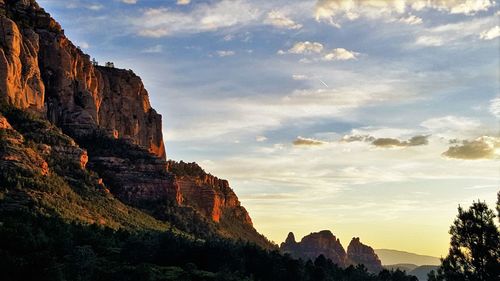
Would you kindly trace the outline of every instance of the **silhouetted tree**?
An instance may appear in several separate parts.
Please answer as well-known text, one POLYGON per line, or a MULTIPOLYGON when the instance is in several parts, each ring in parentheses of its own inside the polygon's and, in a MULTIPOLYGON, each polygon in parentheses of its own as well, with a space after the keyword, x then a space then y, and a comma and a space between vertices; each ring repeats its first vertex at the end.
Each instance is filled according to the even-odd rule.
POLYGON ((436 276, 430 276, 431 280, 462 281, 483 281, 500 280, 500 234, 494 222, 495 215, 484 202, 474 202, 472 206, 468 210, 464 211, 460 206, 458 209, 458 215, 450 229, 451 239, 449 252, 447 257, 442 260, 442 264, 436 276))
POLYGON ((497 194, 497 207, 496 205, 498 219, 500 223, 500 190, 497 194))

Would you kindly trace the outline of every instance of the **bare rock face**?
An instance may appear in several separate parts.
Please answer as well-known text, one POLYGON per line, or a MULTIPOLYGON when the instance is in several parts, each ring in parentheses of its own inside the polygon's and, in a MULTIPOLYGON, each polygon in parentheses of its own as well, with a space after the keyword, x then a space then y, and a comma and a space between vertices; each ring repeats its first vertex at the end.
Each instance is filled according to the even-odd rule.
POLYGON ((17 107, 24 109, 33 109, 38 111, 42 111, 44 106, 44 88, 38 63, 39 41, 39 37, 32 29, 26 29, 20 30, 16 23, 4 16, 0 16, 0 40, 2 47, 0 50, 0 87, 1 99, 17 107))
POLYGON ((167 171, 167 163, 165 160, 148 153, 148 151, 141 147, 123 139, 114 139, 108 136, 100 135, 102 136, 95 136, 81 142, 84 146, 89 148, 88 167, 97 172, 102 176, 105 183, 109 186, 112 193, 126 203, 139 207, 168 201, 178 205, 182 204, 183 200, 179 187, 176 181, 175 176, 167 171))
POLYGON ((46 116, 53 123, 65 129, 74 137, 91 134, 98 129, 104 129, 122 138, 126 138, 150 151, 161 158, 166 158, 161 129, 161 116, 150 106, 148 94, 140 78, 131 71, 96 66, 91 62, 90 57, 77 48, 65 35, 59 24, 33 1, 29 0, 0 1, 0 46, 0 99, 21 109, 29 109, 46 116))
POLYGON ((382 270, 382 265, 380 260, 374 251, 370 246, 365 245, 361 243, 358 237, 352 239, 347 249, 347 256, 351 263, 355 265, 359 264, 363 264, 369 271, 374 272, 378 272, 382 270))
POLYGON ((11 125, 10 124, 6 118, 1 114, 0 115, 0 129, 12 129, 11 125))
POLYGON ((280 250, 285 253, 288 253, 294 257, 313 260, 320 255, 323 255, 327 258, 332 260, 336 264, 343 267, 347 265, 347 255, 339 239, 334 236, 330 230, 324 230, 323 231, 312 233, 302 238, 300 242, 296 243, 293 233, 289 234, 286 241, 281 244, 280 250))
POLYGON ((195 207, 205 217, 217 223, 226 217, 230 216, 247 225, 252 226, 252 221, 246 210, 242 206, 233 190, 231 189, 227 180, 220 179, 212 175, 206 173, 195 163, 186 163, 182 162, 168 161, 168 170, 176 176, 176 183, 179 187, 182 196, 185 200, 184 204, 191 205, 195 207))

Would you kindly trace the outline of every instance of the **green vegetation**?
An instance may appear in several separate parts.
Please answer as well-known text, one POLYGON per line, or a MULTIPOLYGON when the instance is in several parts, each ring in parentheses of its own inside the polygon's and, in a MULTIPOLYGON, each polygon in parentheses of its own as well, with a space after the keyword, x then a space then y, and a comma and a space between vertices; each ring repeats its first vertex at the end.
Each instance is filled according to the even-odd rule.
MULTIPOLYGON (((495 218, 494 212, 488 208, 486 203, 477 201, 473 203, 469 209, 465 210, 460 207, 458 209, 458 215, 450 229, 451 239, 449 252, 448 256, 442 259, 442 263, 437 272, 431 271, 428 277, 428 281, 485 281, 500 280, 500 232, 494 222, 495 218)), ((500 204, 500 196, 497 205, 500 204)))
POLYGON ((275 251, 269 252, 249 243, 239 243, 221 239, 215 239, 203 241, 186 239, 171 232, 158 232, 146 231, 133 233, 123 230, 115 230, 94 225, 85 225, 64 222, 60 219, 22 212, 2 212, 0 227, 0 279, 7 281, 21 280, 25 281, 36 280, 97 280, 145 280, 244 280, 303 281, 314 280, 377 281, 415 281, 415 277, 410 277, 401 271, 383 271, 377 275, 369 274, 363 266, 341 269, 322 256, 318 257, 314 262, 297 260, 282 255, 275 251))
POLYGON ((157 230, 169 228, 169 224, 155 219, 139 210, 129 207, 107 194, 106 187, 99 183, 99 176, 91 171, 81 168, 78 160, 65 153, 52 153, 54 147, 73 150, 78 148, 73 140, 47 121, 33 114, 0 104, 0 113, 6 117, 14 130, 0 130, 0 155, 13 159, 15 161, 5 161, 0 157, 0 210, 35 210, 39 213, 63 218, 69 221, 76 221, 102 224, 112 228, 141 229, 153 229, 157 230), (45 161, 49 172, 45 176, 41 172, 45 161))

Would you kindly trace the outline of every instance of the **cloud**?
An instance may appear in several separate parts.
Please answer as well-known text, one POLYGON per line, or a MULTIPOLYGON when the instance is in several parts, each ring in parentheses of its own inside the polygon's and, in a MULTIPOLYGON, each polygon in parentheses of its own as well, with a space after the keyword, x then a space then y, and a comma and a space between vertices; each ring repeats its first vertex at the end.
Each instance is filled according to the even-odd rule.
POLYGON ((97 11, 101 10, 104 6, 100 4, 91 4, 84 7, 91 10, 97 11))
POLYGON ((496 38, 500 36, 500 26, 497 25, 497 26, 491 28, 491 29, 484 31, 480 33, 480 39, 487 40, 491 40, 496 38))
POLYGON ((135 4, 139 1, 137 0, 122 0, 120 1, 126 4, 135 4))
POLYGON ((497 117, 498 118, 500 118, 500 96, 498 97, 493 98, 495 99, 490 100, 490 104, 489 109, 490 113, 497 117))
POLYGON ((309 78, 308 76, 300 74, 293 74, 292 77, 293 80, 299 80, 297 81, 304 80, 308 80, 309 78))
POLYGON ((282 13, 278 11, 272 11, 267 14, 267 18, 265 19, 264 23, 272 25, 279 28, 292 29, 298 29, 302 28, 302 25, 297 23, 282 13))
POLYGON ((288 51, 279 50, 278 54, 282 55, 287 54, 294 54, 317 55, 321 55, 321 57, 311 58, 313 59, 305 58, 301 59, 301 62, 309 63, 308 62, 323 60, 324 61, 340 61, 357 59, 360 54, 356 52, 348 50, 344 48, 336 48, 326 52, 324 52, 324 47, 322 43, 316 42, 305 41, 303 42, 296 42, 288 51))
POLYGON ((400 18, 399 21, 400 22, 411 25, 415 25, 420 24, 423 22, 422 18, 418 17, 414 15, 408 15, 408 16, 400 18))
POLYGON ((464 136, 469 136, 473 134, 477 136, 477 132, 481 127, 482 125, 480 121, 476 119, 466 117, 454 116, 450 115, 448 116, 431 118, 422 122, 420 125, 425 128, 431 133, 448 138, 457 137, 457 135, 464 136))
POLYGON ((257 136, 256 139, 257 142, 263 142, 267 140, 268 138, 264 136, 257 136))
POLYGON ((281 50, 277 53, 282 54, 287 54, 285 53, 294 54, 307 54, 320 53, 323 51, 324 47, 321 43, 315 42, 303 41, 305 42, 297 42, 287 51, 283 51, 281 50))
POLYGON ((170 36, 178 34, 190 34, 204 32, 216 31, 220 29, 253 24, 257 24, 262 15, 261 11, 246 1, 242 0, 236 0, 232 1, 224 0, 208 4, 204 3, 194 6, 193 10, 185 11, 172 10, 168 8, 151 8, 144 11, 142 15, 137 18, 133 19, 133 24, 135 25, 136 31, 139 35, 147 37, 159 37, 170 36))
POLYGON ((142 53, 161 53, 163 50, 163 46, 158 44, 159 45, 157 45, 147 48, 142 51, 142 53))
POLYGON ((373 142, 376 138, 370 135, 346 135, 342 137, 341 142, 373 142))
POLYGON ((343 48, 336 48, 331 51, 327 53, 323 56, 323 59, 327 61, 340 60, 347 60, 356 59, 359 54, 355 52, 347 50, 343 48))
POLYGON ((500 148, 500 139, 498 138, 484 136, 471 141, 465 140, 461 144, 449 147, 447 151, 443 153, 443 156, 450 158, 461 159, 466 160, 489 159, 495 158, 497 149, 500 148))
POLYGON ((381 138, 375 139, 372 143, 372 145, 379 147, 403 147, 416 146, 427 145, 428 143, 428 137, 430 136, 415 136, 413 137, 407 141, 402 141, 398 139, 390 138, 381 138))
MULTIPOLYGON (((487 10, 495 5, 495 1, 491 0, 418 0, 395 0, 379 1, 357 0, 318 0, 315 7, 315 18, 319 21, 325 21, 335 26, 340 27, 340 22, 344 20, 354 20, 360 17, 375 18, 381 18, 383 17, 390 18, 413 11, 420 11, 426 9, 431 9, 450 14, 461 14, 472 15, 478 12, 487 10)), ((409 19, 408 24, 419 22, 417 18, 409 19)))
POLYGON ((488 16, 486 17, 480 17, 469 20, 435 26, 430 28, 426 28, 415 33, 415 40, 413 46, 434 46, 453 45, 468 44, 477 38, 479 33, 480 39, 486 40, 490 40, 494 38, 496 32, 498 32, 495 27, 490 28, 498 22, 496 16, 488 16))
POLYGON ((230 50, 220 50, 216 52, 219 57, 226 57, 235 55, 235 52, 230 50))
POLYGON ((191 0, 177 0, 177 5, 186 5, 190 4, 191 0))
POLYGON ((441 46, 445 43, 443 38, 439 36, 418 36, 415 42, 417 45, 428 46, 441 46))
POLYGON ((293 144, 296 146, 317 146, 321 145, 326 144, 326 142, 309 138, 305 138, 300 136, 295 140, 294 139, 293 144))

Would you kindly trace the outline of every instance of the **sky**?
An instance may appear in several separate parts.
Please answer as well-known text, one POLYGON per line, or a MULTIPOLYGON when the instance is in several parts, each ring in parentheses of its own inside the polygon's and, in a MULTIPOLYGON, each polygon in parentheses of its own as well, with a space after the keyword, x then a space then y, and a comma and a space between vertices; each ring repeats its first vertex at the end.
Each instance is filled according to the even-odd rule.
POLYGON ((61 23, 68 37, 99 62, 113 61, 117 67, 134 70, 143 79, 153 106, 163 117, 163 128, 168 158, 198 163, 208 172, 227 179, 252 217, 256 229, 278 244, 293 230, 297 239, 312 232, 329 229, 347 246, 352 237, 360 237, 362 242, 377 248, 395 249, 437 256, 446 256, 449 240, 448 230, 457 212, 457 205, 468 206, 475 200, 483 200, 493 207, 500 184, 500 138, 499 127, 500 107, 499 79, 500 21, 499 4, 491 0, 358 1, 354 0, 223 0, 219 1, 159 0, 38 0, 39 4, 61 23))

